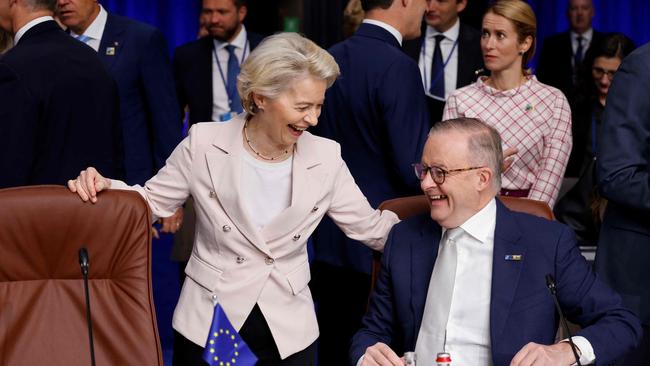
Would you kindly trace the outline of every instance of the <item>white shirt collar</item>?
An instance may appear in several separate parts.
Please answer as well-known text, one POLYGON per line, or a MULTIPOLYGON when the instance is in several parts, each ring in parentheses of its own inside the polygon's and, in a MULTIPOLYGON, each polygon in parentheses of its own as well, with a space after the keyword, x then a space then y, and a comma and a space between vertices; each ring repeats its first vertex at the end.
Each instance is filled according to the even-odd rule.
POLYGON ((459 35, 460 27, 460 22, 457 18, 455 24, 446 31, 441 33, 431 26, 427 24, 426 34, 426 38, 428 39, 436 35, 441 34, 446 38, 454 42, 458 39, 459 35))
MULTIPOLYGON (((95 19, 90 25, 83 33, 83 35, 87 36, 95 40, 101 40, 103 35, 107 20, 108 15, 106 10, 100 5, 100 11, 98 15, 95 19)), ((76 37, 80 35, 70 31, 71 35, 76 37)))
POLYGON ((233 45, 237 48, 243 50, 246 46, 247 38, 247 34, 245 26, 243 24, 237 36, 233 40, 232 42, 223 42, 215 39, 213 40, 215 49, 218 50, 224 47, 229 44, 233 45))
POLYGON ((29 22, 19 29, 16 33, 14 37, 14 45, 17 45, 19 41, 26 32, 33 27, 39 24, 50 20, 54 20, 55 19, 51 16, 44 16, 33 19, 29 22))
POLYGON ((588 44, 590 44, 593 34, 593 28, 590 27, 588 30, 581 34, 579 34, 573 31, 570 32, 571 36, 572 42, 575 41, 577 42, 577 38, 578 36, 582 36, 583 40, 584 40, 583 45, 588 44))
MULTIPOLYGON (((460 226, 463 230, 463 231, 482 243, 486 243, 489 239, 489 238, 494 236, 494 224, 496 221, 496 200, 493 198, 488 204, 462 224, 460 226)), ((443 228, 443 235, 448 230, 443 228)))
POLYGON ((401 47, 402 44, 403 38, 402 34, 397 30, 397 29, 390 25, 384 22, 378 20, 372 19, 364 19, 363 22, 364 23, 375 25, 380 27, 384 29, 390 33, 395 37, 401 47))

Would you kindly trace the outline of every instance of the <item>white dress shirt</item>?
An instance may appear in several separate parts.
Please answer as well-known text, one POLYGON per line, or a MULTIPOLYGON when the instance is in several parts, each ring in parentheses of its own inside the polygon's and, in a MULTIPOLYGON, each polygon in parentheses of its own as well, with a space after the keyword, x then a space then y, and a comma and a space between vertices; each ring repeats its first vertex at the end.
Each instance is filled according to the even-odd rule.
POLYGON ((13 42, 14 45, 17 45, 19 41, 26 32, 33 27, 39 24, 50 20, 54 20, 55 19, 51 16, 41 16, 43 17, 39 17, 32 20, 27 23, 17 31, 14 37, 13 42))
MULTIPOLYGON (((579 34, 573 31, 570 31, 570 35, 572 48, 572 55, 575 55, 578 47, 578 39, 577 41, 578 36, 582 36, 582 59, 584 59, 586 52, 590 46, 593 35, 593 28, 589 28, 588 30, 581 34, 579 34)), ((572 65, 574 61, 574 57, 571 58, 572 65)))
MULTIPOLYGON (((228 81, 228 69, 229 53, 225 47, 229 44, 235 45, 235 52, 240 66, 250 54, 250 46, 248 42, 247 32, 243 24, 241 30, 231 43, 213 40, 214 44, 213 49, 216 50, 217 59, 213 50, 212 54, 212 92, 213 98, 212 121, 220 121, 225 120, 221 117, 230 112, 230 106, 226 88, 226 84, 228 81), (220 65, 222 73, 218 70, 220 65)), ((228 120, 231 118, 225 118, 228 120)))
POLYGON ((458 60, 458 46, 456 43, 459 37, 460 23, 457 19, 455 24, 445 32, 441 33, 431 26, 427 26, 425 37, 422 44, 419 60, 419 65, 426 96, 438 99, 429 93, 429 89, 431 84, 431 68, 435 44, 435 36, 441 34, 445 36, 440 45, 443 63, 448 60, 444 68, 445 100, 456 88, 457 82, 458 60))
POLYGON ((365 19, 361 22, 374 25, 381 27, 390 33, 395 37, 401 47, 403 41, 403 37, 402 35, 397 29, 390 25, 384 22, 372 19, 365 19))
MULTIPOLYGON (((88 27, 84 32, 83 35, 91 38, 87 41, 85 43, 98 52, 106 24, 108 15, 107 11, 100 5, 100 10, 98 15, 92 23, 88 27)), ((80 35, 70 31, 71 35, 76 38, 80 35)))

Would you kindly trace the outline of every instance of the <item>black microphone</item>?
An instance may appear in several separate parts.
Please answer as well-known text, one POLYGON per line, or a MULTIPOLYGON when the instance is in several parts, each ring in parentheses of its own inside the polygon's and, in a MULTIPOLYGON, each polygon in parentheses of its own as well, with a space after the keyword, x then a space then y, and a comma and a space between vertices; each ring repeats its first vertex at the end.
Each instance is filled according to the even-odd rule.
POLYGON ((578 366, 582 366, 579 359, 577 348, 572 340, 572 335, 568 326, 568 324, 560 306, 557 296, 557 287, 554 278, 550 273, 545 276, 547 286, 550 292, 555 304, 557 310, 564 328, 568 336, 568 341, 570 345, 572 350, 578 366))
POLYGON ((89 293, 88 283, 89 263, 89 258, 88 253, 86 248, 81 248, 79 251, 79 262, 84 283, 85 298, 86 304, 86 314, 88 327, 89 339, 91 358, 91 365, 95 366, 95 358, 92 325, 90 302, 89 293))

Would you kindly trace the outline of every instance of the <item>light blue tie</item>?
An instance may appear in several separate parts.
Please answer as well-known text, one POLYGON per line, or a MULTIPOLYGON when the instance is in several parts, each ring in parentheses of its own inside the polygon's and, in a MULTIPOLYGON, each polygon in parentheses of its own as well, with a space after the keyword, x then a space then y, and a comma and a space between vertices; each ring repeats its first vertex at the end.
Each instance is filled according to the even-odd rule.
POLYGON ((86 35, 76 35, 78 36, 74 36, 74 38, 86 44, 88 44, 88 43, 92 38, 86 35))
POLYGON ((237 78, 240 71, 240 67, 239 62, 235 54, 236 47, 231 44, 225 45, 225 47, 229 54, 227 74, 227 92, 229 100, 229 105, 231 110, 240 114, 243 110, 241 103, 240 98, 237 91, 237 78))

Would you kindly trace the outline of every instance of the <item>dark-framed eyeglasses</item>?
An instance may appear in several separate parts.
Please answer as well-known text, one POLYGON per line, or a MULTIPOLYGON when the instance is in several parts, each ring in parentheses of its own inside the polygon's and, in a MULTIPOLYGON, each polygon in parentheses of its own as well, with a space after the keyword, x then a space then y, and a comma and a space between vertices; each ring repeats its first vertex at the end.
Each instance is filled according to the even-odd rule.
POLYGON ((421 163, 412 164, 416 176, 420 181, 424 180, 427 174, 430 174, 431 178, 436 184, 440 185, 444 183, 447 175, 462 172, 485 168, 485 166, 480 166, 464 168, 447 170, 437 166, 433 166, 429 167, 421 163))
POLYGON ((610 81, 614 78, 613 77, 617 70, 609 70, 594 66, 593 68, 592 66, 592 72, 593 76, 597 79, 601 79, 605 74, 610 81))

